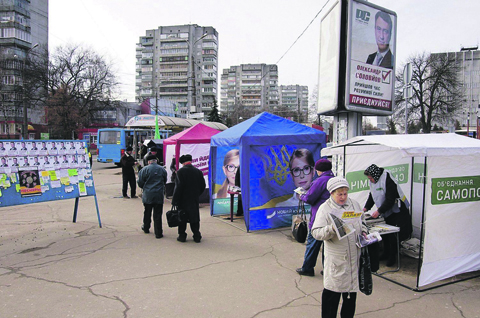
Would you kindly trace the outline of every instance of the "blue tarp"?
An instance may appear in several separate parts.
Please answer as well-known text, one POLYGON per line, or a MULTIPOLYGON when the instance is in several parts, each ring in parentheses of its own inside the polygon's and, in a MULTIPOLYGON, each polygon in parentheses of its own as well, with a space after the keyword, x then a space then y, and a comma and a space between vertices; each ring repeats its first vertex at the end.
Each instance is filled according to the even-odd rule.
POLYGON ((216 135, 211 137, 210 166, 211 215, 227 214, 230 210, 230 199, 222 189, 233 182, 234 175, 238 166, 242 167, 240 174, 243 207, 246 227, 248 231, 273 228, 291 225, 291 215, 296 211, 298 202, 294 197, 293 190, 303 181, 298 179, 306 178, 311 182, 315 175, 312 162, 319 160, 321 150, 326 144, 326 134, 319 130, 264 112, 216 135), (310 154, 301 161, 300 169, 304 169, 295 180, 290 170, 290 159, 295 149, 310 154))

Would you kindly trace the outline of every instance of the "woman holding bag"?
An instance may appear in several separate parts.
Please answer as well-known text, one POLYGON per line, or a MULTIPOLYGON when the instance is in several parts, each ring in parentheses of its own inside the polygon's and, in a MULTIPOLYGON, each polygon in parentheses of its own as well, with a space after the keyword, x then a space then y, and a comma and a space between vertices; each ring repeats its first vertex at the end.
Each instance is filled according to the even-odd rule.
POLYGON ((361 233, 366 236, 367 229, 364 223, 364 215, 358 202, 348 198, 349 183, 344 178, 338 177, 334 177, 329 180, 327 184, 327 189, 330 193, 330 198, 321 205, 317 213, 312 229, 312 235, 315 239, 324 241, 324 252, 325 256, 324 275, 324 289, 322 293, 322 318, 335 318, 337 314, 340 296, 343 300, 341 311, 341 318, 354 317, 356 305, 356 297, 359 290, 359 280, 358 276, 359 270, 360 249, 356 246, 356 236, 361 233), (346 223, 350 224, 355 229, 354 233, 347 236, 340 240, 337 235, 330 214, 346 223))
POLYGON ((311 214, 310 221, 308 225, 309 231, 307 238, 307 242, 304 260, 302 267, 296 270, 298 274, 308 276, 314 276, 314 268, 316 264, 319 252, 321 248, 322 242, 313 238, 311 231, 318 209, 330 196, 330 194, 327 189, 327 181, 335 176, 331 170, 333 164, 327 159, 319 159, 315 164, 315 170, 318 176, 318 178, 314 180, 312 184, 306 193, 300 196, 300 200, 301 200, 311 205, 311 214))

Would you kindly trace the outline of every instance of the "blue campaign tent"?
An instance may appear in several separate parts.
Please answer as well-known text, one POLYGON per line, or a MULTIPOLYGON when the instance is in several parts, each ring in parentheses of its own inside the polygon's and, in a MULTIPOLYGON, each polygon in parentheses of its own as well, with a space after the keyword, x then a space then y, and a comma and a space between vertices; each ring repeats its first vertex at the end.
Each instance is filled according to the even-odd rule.
POLYGON ((297 185, 312 181, 315 175, 313 167, 315 160, 319 160, 321 149, 326 146, 326 134, 321 131, 266 112, 260 114, 222 132, 212 136, 210 152, 210 200, 211 215, 229 214, 230 210, 230 199, 224 190, 228 186, 232 186, 237 167, 241 166, 240 175, 243 209, 247 231, 273 228, 291 225, 291 215, 297 210, 298 202, 293 192, 297 185), (306 155, 303 161, 299 161, 302 165, 303 172, 299 172, 299 177, 294 178, 290 170, 290 160, 292 155, 297 149, 306 155))

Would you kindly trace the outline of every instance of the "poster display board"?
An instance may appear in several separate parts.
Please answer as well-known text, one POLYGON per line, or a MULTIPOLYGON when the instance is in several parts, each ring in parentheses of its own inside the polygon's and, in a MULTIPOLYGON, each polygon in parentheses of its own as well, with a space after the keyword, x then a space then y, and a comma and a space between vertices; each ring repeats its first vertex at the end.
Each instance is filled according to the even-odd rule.
MULTIPOLYGON (((85 141, 57 140, 0 140, 0 207, 76 198, 74 217, 75 222, 78 203, 78 198, 84 196, 95 196, 95 203, 97 203, 93 178, 85 141)), ((97 212, 99 223, 101 228, 100 218, 97 205, 97 212)))

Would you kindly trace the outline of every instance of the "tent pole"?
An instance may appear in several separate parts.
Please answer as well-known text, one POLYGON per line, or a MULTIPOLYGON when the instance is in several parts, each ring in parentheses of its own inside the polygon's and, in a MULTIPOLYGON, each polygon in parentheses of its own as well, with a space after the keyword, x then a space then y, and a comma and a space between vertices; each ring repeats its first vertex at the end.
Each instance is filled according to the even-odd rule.
POLYGON ((344 148, 343 161, 343 176, 345 179, 346 161, 346 150, 347 144, 344 148))
POLYGON ((427 156, 425 156, 424 159, 424 174, 422 180, 423 178, 423 201, 422 208, 421 229, 420 240, 419 255, 419 259, 417 269, 417 279, 416 288, 418 291, 419 282, 419 278, 421 266, 421 264, 423 261, 423 252, 422 250, 423 246, 424 234, 425 212, 425 196, 427 177, 427 156))
POLYGON ((409 212, 411 217, 412 217, 413 203, 413 191, 414 181, 413 183, 414 173, 415 157, 412 156, 411 167, 410 188, 411 186, 410 197, 410 205, 409 212))

